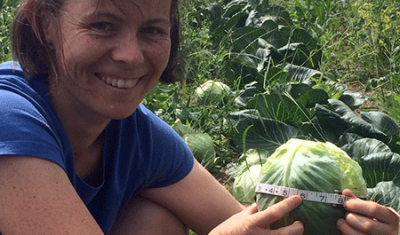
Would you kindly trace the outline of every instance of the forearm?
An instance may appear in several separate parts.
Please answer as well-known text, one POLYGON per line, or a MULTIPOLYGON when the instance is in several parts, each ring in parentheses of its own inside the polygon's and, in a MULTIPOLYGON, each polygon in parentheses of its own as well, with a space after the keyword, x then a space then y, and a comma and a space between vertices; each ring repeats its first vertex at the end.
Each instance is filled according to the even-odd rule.
POLYGON ((206 170, 198 163, 196 162, 191 172, 184 179, 177 183, 168 187, 153 189, 147 189, 140 194, 148 199, 158 203, 169 209, 189 227, 199 235, 207 234, 215 227, 233 215, 243 210, 244 206, 237 202, 231 194, 206 170))

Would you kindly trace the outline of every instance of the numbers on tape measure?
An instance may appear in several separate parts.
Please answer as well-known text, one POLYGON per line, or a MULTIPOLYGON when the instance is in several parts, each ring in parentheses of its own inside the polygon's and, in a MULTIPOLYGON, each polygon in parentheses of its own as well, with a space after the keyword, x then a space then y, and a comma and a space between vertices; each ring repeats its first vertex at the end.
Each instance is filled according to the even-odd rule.
POLYGON ((340 197, 338 199, 338 204, 343 204, 344 202, 344 198, 340 197))
POLYGON ((334 193, 317 192, 286 187, 267 184, 258 184, 256 188, 256 193, 260 193, 274 195, 276 196, 289 197, 293 195, 299 195, 302 199, 306 201, 311 201, 341 205, 345 202, 346 197, 340 194, 334 193))

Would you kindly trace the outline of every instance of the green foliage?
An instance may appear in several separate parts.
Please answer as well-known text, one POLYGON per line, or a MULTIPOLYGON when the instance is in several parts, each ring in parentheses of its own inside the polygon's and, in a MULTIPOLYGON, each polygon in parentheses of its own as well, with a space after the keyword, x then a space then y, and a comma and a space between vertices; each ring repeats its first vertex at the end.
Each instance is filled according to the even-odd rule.
POLYGON ((214 47, 218 47, 221 53, 219 57, 224 58, 224 75, 227 80, 228 84, 234 85, 240 88, 253 81, 257 81, 260 87, 264 88, 275 83, 284 83, 292 79, 290 71, 284 71, 289 66, 299 66, 298 68, 311 70, 319 67, 322 54, 317 44, 317 40, 313 38, 302 28, 295 27, 287 11, 281 7, 276 6, 272 6, 265 2, 241 1, 239 0, 231 2, 225 6, 214 4, 209 7, 212 23, 210 27, 210 31, 214 47))
POLYGON ((16 9, 17 3, 19 1, 13 0, 0 0, 0 62, 7 61, 11 59, 11 50, 10 45, 11 47, 10 37, 11 23, 15 13, 16 13, 16 9))

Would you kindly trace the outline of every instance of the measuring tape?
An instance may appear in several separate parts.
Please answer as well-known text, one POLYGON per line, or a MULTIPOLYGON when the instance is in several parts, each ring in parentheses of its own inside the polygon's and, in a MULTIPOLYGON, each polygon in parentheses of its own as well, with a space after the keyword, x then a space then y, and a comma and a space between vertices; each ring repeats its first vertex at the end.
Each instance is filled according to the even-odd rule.
POLYGON ((285 197, 289 197, 293 195, 298 195, 305 201, 311 201, 331 204, 342 205, 348 197, 337 193, 330 193, 318 192, 303 190, 288 187, 265 184, 259 183, 256 188, 256 193, 259 193, 272 195, 285 197))

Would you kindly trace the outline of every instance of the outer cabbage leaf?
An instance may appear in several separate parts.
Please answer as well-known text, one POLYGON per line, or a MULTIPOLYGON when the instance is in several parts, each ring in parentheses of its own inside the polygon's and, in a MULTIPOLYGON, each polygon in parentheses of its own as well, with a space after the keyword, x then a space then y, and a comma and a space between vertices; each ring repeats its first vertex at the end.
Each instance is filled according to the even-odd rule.
POLYGON ((400 187, 395 185, 392 181, 382 181, 377 184, 376 187, 372 188, 368 188, 368 192, 367 199, 370 200, 377 202, 382 205, 394 208, 396 211, 400 212, 400 187))
POLYGON ((237 166, 234 173, 235 177, 241 174, 252 166, 257 165, 262 166, 266 161, 266 160, 270 155, 270 154, 267 150, 261 149, 249 149, 243 153, 239 158, 241 161, 240 165, 237 166))
POLYGON ((194 156, 203 166, 209 170, 213 168, 216 155, 213 141, 210 135, 206 133, 197 133, 193 134, 184 134, 183 139, 187 144, 192 152, 194 156))
POLYGON ((255 202, 255 199, 256 195, 255 190, 257 183, 258 178, 260 174, 261 169, 262 165, 252 165, 254 166, 250 166, 247 170, 242 172, 242 174, 238 175, 235 179, 233 186, 232 193, 237 200, 244 204, 251 204, 255 202))
POLYGON ((269 156, 269 152, 265 150, 261 149, 249 149, 239 157, 244 160, 241 164, 236 167, 234 174, 235 179, 232 190, 232 194, 234 195, 237 200, 244 204, 250 204, 255 202, 255 190, 258 180, 262 165, 266 162, 267 157, 269 156))
MULTIPOLYGON (((400 213, 400 187, 392 182, 393 181, 382 181, 377 184, 375 188, 368 188, 368 193, 367 198, 368 200, 372 200, 381 204, 385 206, 391 207, 395 210, 400 213)), ((400 235, 400 230, 398 234, 400 235)))
MULTIPOLYGON (((354 161, 342 150, 333 144, 296 139, 292 139, 281 146, 268 158, 266 163, 262 167, 259 179, 259 183, 264 183, 318 192, 334 193, 335 190, 343 190, 347 188, 352 190, 356 196, 365 197, 367 193, 366 184, 362 176, 362 170, 358 163, 354 161)), ((317 202, 303 201, 302 205, 270 226, 273 228, 277 228, 289 225, 298 220, 303 222, 305 229, 305 234, 341 234, 337 228, 336 223, 339 218, 344 217, 344 211, 329 204, 321 203, 317 202)), ((263 210, 283 200, 283 197, 264 194, 258 194, 256 198, 259 210, 263 210)))

